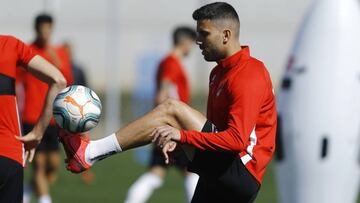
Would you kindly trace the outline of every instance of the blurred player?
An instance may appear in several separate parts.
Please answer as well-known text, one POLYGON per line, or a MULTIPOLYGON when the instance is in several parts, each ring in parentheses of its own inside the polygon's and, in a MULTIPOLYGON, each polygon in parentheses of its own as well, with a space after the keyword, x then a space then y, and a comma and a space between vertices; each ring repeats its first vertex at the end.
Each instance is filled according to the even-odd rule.
POLYGON ((65 79, 57 69, 41 57, 35 54, 32 49, 19 40, 11 36, 0 35, 0 202, 4 202, 21 203, 23 195, 23 167, 26 161, 32 161, 36 147, 39 143, 52 116, 52 104, 55 97, 59 91, 65 87, 66 83, 65 79), (27 68, 27 71, 47 84, 49 88, 45 98, 44 107, 38 120, 34 127, 26 136, 22 137, 20 128, 15 95, 15 87, 16 67, 20 64, 27 68), (25 147, 25 155, 23 153, 25 147))
MULTIPOLYGON (((50 203, 51 199, 49 191, 49 185, 55 182, 57 178, 57 173, 60 163, 60 154, 58 141, 57 137, 58 131, 53 119, 45 132, 43 139, 36 150, 37 152, 34 158, 33 169, 33 174, 32 181, 39 203, 50 203)), ((53 27, 53 19, 50 15, 42 14, 36 17, 34 26, 36 33, 36 37, 33 43, 30 45, 34 52, 44 58, 58 68, 63 74, 70 85, 73 79, 70 71, 70 60, 62 48, 56 48, 50 44, 53 27)), ((25 99, 22 118, 24 133, 27 133, 31 131, 38 120, 42 109, 44 105, 44 99, 48 90, 48 86, 43 82, 39 80, 29 73, 26 73, 22 78, 18 78, 23 84, 25 92, 25 99)), ((24 201, 26 201, 26 195, 29 195, 25 193, 24 201)))
MULTIPOLYGON (((179 100, 189 105, 190 97, 190 91, 188 79, 182 64, 180 60, 188 55, 196 39, 196 33, 192 28, 186 27, 177 27, 173 33, 173 48, 169 55, 164 58, 160 64, 157 73, 156 81, 157 91, 155 100, 155 104, 158 105, 165 101, 166 99, 171 98, 179 100)), ((165 177, 169 165, 166 164, 161 148, 157 147, 154 145, 151 156, 150 168, 148 172, 144 174, 130 187, 125 203, 142 203, 147 201, 155 189, 159 188, 162 184, 165 177)), ((190 202, 194 192, 198 178, 199 177, 195 174, 187 172, 187 166, 189 161, 181 148, 177 147, 172 154, 173 161, 172 165, 179 169, 182 172, 185 179, 185 188, 188 200, 190 202)))
POLYGON ((256 197, 267 166, 271 159, 275 148, 276 116, 275 98, 269 73, 262 62, 250 56, 249 47, 240 45, 239 39, 240 23, 237 13, 231 5, 221 2, 216 2, 204 6, 198 9, 193 13, 193 17, 197 22, 197 42, 206 61, 216 61, 217 65, 210 74, 207 118, 198 112, 180 101, 169 99, 159 105, 149 113, 120 129, 115 133, 99 140, 91 141, 86 136, 68 135, 61 133, 61 140, 67 153, 67 169, 77 173, 89 168, 97 161, 119 152, 147 144, 151 141, 155 141, 162 147, 166 162, 169 162, 169 154, 179 143, 184 148, 191 162, 188 167, 189 171, 196 172, 200 177, 192 201, 194 203, 217 203, 221 202, 232 203, 252 203, 256 197))

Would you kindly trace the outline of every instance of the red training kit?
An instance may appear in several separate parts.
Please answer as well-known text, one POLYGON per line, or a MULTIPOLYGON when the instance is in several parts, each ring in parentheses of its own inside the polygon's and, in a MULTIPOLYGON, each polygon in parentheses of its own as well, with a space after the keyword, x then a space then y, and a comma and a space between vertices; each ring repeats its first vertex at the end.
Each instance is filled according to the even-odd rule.
POLYGON ((215 125, 218 132, 210 133, 181 130, 181 143, 192 145, 201 150, 209 151, 232 152, 236 152, 250 173, 261 183, 267 165, 270 161, 275 148, 275 139, 277 118, 274 92, 269 74, 262 62, 250 56, 250 52, 248 47, 243 47, 240 51, 229 57, 223 60, 219 61, 217 66, 212 71, 210 75, 209 93, 207 111, 207 119, 215 125))

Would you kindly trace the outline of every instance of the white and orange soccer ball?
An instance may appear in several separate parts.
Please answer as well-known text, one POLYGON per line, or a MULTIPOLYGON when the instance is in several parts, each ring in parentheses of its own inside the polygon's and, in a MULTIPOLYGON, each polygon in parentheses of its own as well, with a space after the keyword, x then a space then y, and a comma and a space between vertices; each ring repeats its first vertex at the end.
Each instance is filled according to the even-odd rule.
POLYGON ((89 88, 79 85, 72 85, 62 90, 56 97, 53 104, 53 114, 57 124, 62 128, 71 133, 80 133, 88 131, 94 128, 98 123, 101 115, 101 111, 102 107, 101 102, 99 98, 94 91, 89 88))

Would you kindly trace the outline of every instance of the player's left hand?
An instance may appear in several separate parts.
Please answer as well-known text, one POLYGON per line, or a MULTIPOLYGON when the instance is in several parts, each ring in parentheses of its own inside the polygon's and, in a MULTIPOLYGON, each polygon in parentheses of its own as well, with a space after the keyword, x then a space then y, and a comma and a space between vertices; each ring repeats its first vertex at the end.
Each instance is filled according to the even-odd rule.
POLYGON ((160 146, 162 149, 165 144, 171 141, 180 141, 181 135, 179 130, 171 126, 167 125, 163 126, 155 128, 151 135, 153 137, 152 142, 156 142, 158 146, 160 146))
POLYGON ((31 163, 34 157, 36 147, 37 147, 41 140, 42 136, 39 136, 36 132, 35 134, 34 130, 23 136, 15 136, 17 137, 15 138, 24 143, 25 152, 25 156, 24 158, 26 164, 28 162, 31 163))
POLYGON ((177 145, 177 143, 173 141, 170 141, 166 143, 165 144, 162 149, 162 152, 165 158, 165 163, 168 164, 170 163, 170 158, 169 154, 173 151, 174 151, 177 145))

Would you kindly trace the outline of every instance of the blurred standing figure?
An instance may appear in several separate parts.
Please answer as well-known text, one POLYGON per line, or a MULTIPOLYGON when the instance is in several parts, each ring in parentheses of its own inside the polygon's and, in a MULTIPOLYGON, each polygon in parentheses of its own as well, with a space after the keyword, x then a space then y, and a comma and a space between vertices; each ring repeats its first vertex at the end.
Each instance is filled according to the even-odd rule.
MULTIPOLYGON (((58 139, 58 130, 53 118, 45 132, 43 139, 36 149, 36 154, 34 158, 33 171, 31 182, 36 193, 39 203, 52 203, 49 191, 49 186, 55 182, 57 178, 57 174, 60 163, 60 155, 58 139)), ((63 74, 70 86, 73 80, 68 56, 64 50, 51 45, 51 36, 53 29, 53 18, 47 14, 41 14, 36 17, 34 26, 36 34, 36 37, 34 41, 30 46, 34 51, 37 54, 41 56, 58 68, 63 74)), ((24 109, 23 107, 22 120, 24 133, 30 132, 39 118, 44 105, 44 99, 46 96, 48 90, 48 86, 43 82, 39 80, 29 73, 18 74, 18 80, 23 84, 25 92, 24 109)), ((27 194, 24 195, 24 202, 26 203, 27 199, 27 194)))
MULTIPOLYGON (((159 66, 156 77, 157 85, 156 83, 157 89, 155 101, 156 106, 165 101, 166 99, 171 98, 179 100, 189 105, 190 97, 190 91, 188 79, 182 64, 181 60, 188 55, 196 39, 196 32, 192 28, 186 27, 177 27, 173 33, 173 48, 169 54, 162 60, 159 66)), ((155 189, 159 188, 162 184, 169 166, 165 163, 164 157, 160 148, 154 145, 152 150, 150 167, 149 171, 142 175, 138 179, 129 189, 125 203, 142 203, 147 201, 155 189)), ((190 202, 194 192, 197 183, 198 177, 196 174, 187 172, 188 159, 183 151, 179 146, 173 153, 173 162, 170 166, 174 166, 181 171, 185 179, 185 187, 187 195, 187 200, 190 202)))

